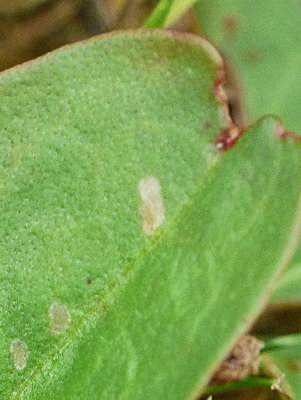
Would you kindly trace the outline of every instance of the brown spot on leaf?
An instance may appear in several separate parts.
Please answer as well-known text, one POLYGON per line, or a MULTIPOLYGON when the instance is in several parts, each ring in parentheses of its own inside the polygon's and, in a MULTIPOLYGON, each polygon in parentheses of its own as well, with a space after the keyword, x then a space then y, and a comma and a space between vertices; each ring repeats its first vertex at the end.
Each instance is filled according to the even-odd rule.
POLYGON ((240 17, 236 14, 231 14, 224 16, 224 18, 222 20, 223 29, 228 36, 235 37, 238 35, 240 28, 241 23, 240 21, 240 17))
POLYGON ((212 123, 210 121, 206 121, 204 124, 204 130, 206 131, 210 131, 213 127, 212 123))
POLYGON ((239 339, 232 349, 229 355, 221 364, 211 380, 210 384, 223 384, 243 380, 250 376, 258 374, 260 359, 260 350, 264 347, 263 343, 254 337, 246 334, 239 339))
POLYGON ((66 331, 68 328, 71 321, 71 317, 68 309, 67 306, 57 303, 53 303, 50 308, 49 311, 51 321, 51 325, 52 329, 55 334, 60 334, 66 331))
POLYGON ((11 347, 10 349, 13 356, 15 368, 19 371, 22 371, 26 366, 29 353, 27 346, 25 343, 18 339, 16 339, 11 343, 11 347))
POLYGON ((139 189, 142 202, 140 210, 143 222, 143 228, 144 232, 148 235, 155 235, 157 228, 161 226, 165 220, 165 216, 164 205, 162 196, 161 191, 161 187, 159 182, 156 178, 152 177, 146 177, 139 182, 139 189))
POLYGON ((253 65, 257 65, 262 59, 262 54, 259 50, 254 48, 255 49, 249 49, 246 54, 247 61, 251 64, 253 65))

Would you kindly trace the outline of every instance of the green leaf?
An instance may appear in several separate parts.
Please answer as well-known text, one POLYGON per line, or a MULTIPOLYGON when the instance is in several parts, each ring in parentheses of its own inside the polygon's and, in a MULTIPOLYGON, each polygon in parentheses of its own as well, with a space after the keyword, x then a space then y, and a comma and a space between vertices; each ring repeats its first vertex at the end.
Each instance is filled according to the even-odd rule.
POLYGON ((298 212, 300 193, 301 145, 278 137, 279 121, 270 117, 260 120, 229 153, 217 150, 216 138, 225 128, 223 117, 225 107, 213 89, 222 66, 218 55, 208 43, 198 38, 157 31, 113 34, 60 51, 2 75, 0 80, 1 110, 0 118, 1 222, 0 250, 1 258, 1 341, 0 367, 2 398, 27 400, 60 399, 191 399, 206 381, 236 340, 249 326, 262 308, 295 247, 300 219, 298 212))
POLYGON ((198 0, 161 0, 157 6, 154 11, 146 22, 144 26, 147 28, 155 28, 168 27, 172 25, 198 0))
POLYGON ((288 335, 265 340, 265 347, 260 351, 265 352, 271 352, 286 358, 292 358, 296 357, 301 359, 301 334, 297 334, 293 335, 288 335))
POLYGON ((283 1, 279 0, 272 1, 252 0, 200 0, 197 5, 202 29, 205 35, 217 45, 234 63, 238 74, 242 79, 242 89, 245 95, 246 103, 253 121, 264 113, 274 113, 282 118, 288 129, 301 131, 301 115, 299 111, 301 100, 301 62, 300 41, 301 37, 300 18, 300 2, 296 0, 283 1))

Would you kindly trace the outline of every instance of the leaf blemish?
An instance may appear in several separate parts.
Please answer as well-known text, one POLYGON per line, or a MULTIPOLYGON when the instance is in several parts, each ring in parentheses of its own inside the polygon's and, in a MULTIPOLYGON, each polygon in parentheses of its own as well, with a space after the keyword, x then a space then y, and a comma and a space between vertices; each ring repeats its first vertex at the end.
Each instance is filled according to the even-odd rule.
POLYGON ((255 66, 256 65, 261 61, 262 57, 262 52, 261 54, 260 50, 256 49, 252 48, 254 49, 249 49, 246 54, 246 58, 249 63, 255 66))
POLYGON ((239 15, 234 14, 225 15, 222 21, 224 30, 226 34, 230 36, 235 37, 238 35, 240 28, 241 23, 239 15))
POLYGON ((26 366, 29 353, 27 346, 25 343, 18 339, 17 339, 13 341, 12 341, 10 349, 14 359, 14 363, 15 367, 18 371, 22 371, 26 366))
POLYGON ((282 122, 279 122, 276 128, 276 136, 283 140, 286 140, 291 141, 297 143, 301 143, 301 135, 297 134, 294 132, 289 130, 285 130, 283 125, 282 122))
POLYGON ((226 151, 234 147, 238 142, 244 132, 244 131, 233 125, 231 128, 226 128, 220 135, 216 140, 215 142, 217 149, 222 151, 226 151))
POLYGON ((229 111, 229 107, 228 100, 227 96, 223 88, 226 82, 225 72, 222 67, 218 72, 218 78, 215 82, 214 87, 214 92, 221 106, 222 111, 222 115, 226 126, 215 141, 216 148, 221 151, 226 151, 232 149, 237 143, 245 131, 237 126, 233 121, 229 111))
POLYGON ((60 334, 66 331, 70 325, 71 319, 70 313, 67 306, 57 303, 53 303, 50 308, 49 311, 51 322, 52 331, 56 334, 60 334))
POLYGON ((165 215, 163 199, 161 192, 161 186, 159 181, 154 177, 146 177, 139 182, 139 189, 142 202, 140 212, 143 222, 143 228, 144 232, 148 235, 155 235, 157 228, 161 226, 165 220, 165 215))

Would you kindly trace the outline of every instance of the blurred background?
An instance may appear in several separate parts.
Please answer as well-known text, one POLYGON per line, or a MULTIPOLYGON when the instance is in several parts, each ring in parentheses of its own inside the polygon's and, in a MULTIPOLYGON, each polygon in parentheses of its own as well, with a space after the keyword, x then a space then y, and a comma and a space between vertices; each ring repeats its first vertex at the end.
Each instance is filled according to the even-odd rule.
MULTIPOLYGON (((159 0, 0 0, 0 70, 4 70, 15 65, 34 58, 61 46, 88 38, 95 35, 118 29, 128 29, 141 27, 156 5, 159 0)), ((198 33, 198 25, 195 11, 190 10, 177 24, 175 29, 198 33)))
MULTIPOLYGON (((270 0, 266 2, 261 0, 198 0, 171 29, 188 32, 206 36, 218 49, 224 58, 227 82, 225 88, 232 117, 235 123, 243 128, 251 124, 265 114, 274 114, 283 119, 286 128, 300 133, 301 117, 299 110, 301 89, 300 70, 300 44, 301 0, 270 0)), ((123 29, 133 29, 142 27, 160 0, 0 0, 0 71, 4 70, 37 57, 62 46, 83 40, 102 33, 123 29)))

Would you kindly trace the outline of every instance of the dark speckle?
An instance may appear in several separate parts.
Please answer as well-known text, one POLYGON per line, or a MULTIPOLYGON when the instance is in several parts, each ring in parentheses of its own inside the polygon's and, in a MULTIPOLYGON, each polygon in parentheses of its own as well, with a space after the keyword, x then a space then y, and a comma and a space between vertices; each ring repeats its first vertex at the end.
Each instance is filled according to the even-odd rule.
POLYGON ((262 54, 259 50, 254 48, 255 49, 249 49, 246 54, 247 61, 251 64, 253 65, 257 65, 262 59, 262 54))
POLYGON ((224 17, 222 21, 223 28, 225 32, 228 36, 235 37, 238 35, 240 28, 241 23, 240 20, 239 16, 236 14, 231 14, 224 16, 224 17))
POLYGON ((204 123, 204 128, 206 131, 210 131, 212 128, 212 123, 209 121, 208 121, 204 123))
POLYGON ((90 285, 92 284, 92 279, 87 279, 87 284, 90 285))

